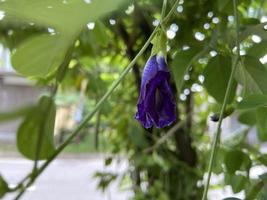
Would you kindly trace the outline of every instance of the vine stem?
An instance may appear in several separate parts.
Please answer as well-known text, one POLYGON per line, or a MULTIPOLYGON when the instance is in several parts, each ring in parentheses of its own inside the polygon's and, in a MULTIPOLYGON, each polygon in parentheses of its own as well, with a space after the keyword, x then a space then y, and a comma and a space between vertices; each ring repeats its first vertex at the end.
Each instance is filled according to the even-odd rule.
POLYGON ((216 151, 217 151, 221 133, 221 127, 223 119, 223 115, 229 98, 232 86, 234 81, 234 77, 238 64, 238 63, 240 56, 240 50, 239 31, 239 23, 237 7, 237 0, 233 0, 234 15, 235 19, 236 33, 236 46, 237 52, 235 58, 233 62, 232 69, 228 83, 226 92, 224 98, 223 104, 220 113, 219 120, 214 139, 213 140, 210 159, 209 161, 207 181, 205 185, 203 194, 202 199, 202 200, 206 200, 210 182, 212 170, 215 159, 216 151))
MULTIPOLYGON (((154 30, 151 34, 149 38, 135 57, 123 71, 117 80, 114 81, 109 89, 102 97, 91 112, 87 115, 85 117, 83 120, 76 128, 71 134, 56 150, 51 157, 48 158, 33 175, 33 176, 29 182, 25 184, 23 188, 15 198, 15 200, 17 200, 22 196, 25 191, 26 188, 33 184, 36 179, 49 165, 63 150, 79 133, 86 125, 90 119, 94 116, 101 107, 104 102, 110 97, 113 92, 128 73, 132 68, 137 61, 143 54, 148 47, 158 30, 158 29, 161 25, 160 23, 154 30)), ((176 1, 171 9, 165 18, 163 19, 161 23, 166 23, 172 14, 176 9, 176 7, 180 0, 176 0, 176 1)))

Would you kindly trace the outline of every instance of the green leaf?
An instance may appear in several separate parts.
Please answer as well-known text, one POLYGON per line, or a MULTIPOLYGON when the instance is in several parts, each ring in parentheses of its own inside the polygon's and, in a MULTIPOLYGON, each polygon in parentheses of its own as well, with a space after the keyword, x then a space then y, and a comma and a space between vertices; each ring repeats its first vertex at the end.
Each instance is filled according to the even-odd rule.
POLYGON ((233 11, 233 4, 231 0, 227 0, 221 1, 222 0, 217 0, 217 7, 219 11, 224 13, 231 14, 233 11))
POLYGON ((254 95, 250 95, 244 98, 238 105, 238 109, 253 109, 264 106, 267 106, 267 95, 255 94, 254 95))
POLYGON ((247 127, 242 127, 238 129, 230 134, 231 135, 222 141, 224 142, 222 142, 224 146, 231 149, 239 147, 241 143, 242 144, 244 142, 247 137, 246 137, 249 131, 249 128, 247 127))
MULTIPOLYGON (((227 87, 231 72, 231 58, 226 56, 221 55, 217 55, 216 57, 211 58, 203 73, 205 78, 204 83, 204 85, 210 95, 214 97, 219 103, 223 103, 223 102, 227 87)), ((234 81, 233 87, 231 89, 230 96, 228 102, 229 102, 233 101, 235 94, 237 83, 234 81)))
POLYGON ((249 36, 255 34, 261 37, 262 39, 267 40, 267 30, 264 29, 264 26, 267 25, 267 22, 263 22, 265 23, 260 23, 251 25, 251 24, 246 26, 242 32, 241 31, 240 37, 240 41, 242 41, 248 37, 249 36))
POLYGON ((153 47, 151 53, 152 56, 157 54, 161 52, 161 54, 162 52, 164 56, 166 59, 167 51, 167 37, 165 33, 162 29, 159 29, 159 30, 156 34, 151 42, 153 45, 153 47))
POLYGON ((7 18, 13 20, 19 20, 27 22, 33 22, 43 26, 55 28, 58 31, 68 35, 74 35, 80 32, 82 28, 84 28, 87 23, 92 22, 104 15, 118 8, 122 4, 128 2, 124 0, 95 0, 90 3, 86 3, 86 1, 82 0, 70 0, 65 3, 63 1, 47 0, 38 1, 34 0, 8 0, 0 3, 1 10, 5 12, 7 18))
POLYGON ((227 170, 230 174, 234 174, 237 170, 245 169, 243 170, 247 171, 249 170, 251 165, 251 161, 247 154, 246 154, 240 150, 238 150, 234 149, 236 150, 230 150, 226 151, 224 161, 227 170))
POLYGON ((107 34, 105 25, 100 21, 97 21, 95 24, 95 26, 93 30, 92 30, 94 38, 95 38, 95 42, 96 40, 100 45, 105 46, 107 46, 109 41, 110 41, 110 39, 107 34))
POLYGON ((239 113, 241 114, 238 116, 238 120, 239 122, 247 125, 252 126, 256 124, 256 111, 254 110, 247 110, 239 113))
POLYGON ((246 200, 253 200, 257 199, 257 197, 262 188, 263 188, 264 184, 262 181, 258 181, 260 182, 256 182, 251 188, 246 196, 246 200))
POLYGON ((248 49, 247 55, 257 58, 260 58, 264 56, 267 52, 267 41, 262 41, 259 43, 254 44, 251 48, 248 49))
POLYGON ((194 58, 200 51, 200 49, 195 47, 193 47, 188 50, 182 51, 177 53, 174 58, 172 63, 170 64, 171 68, 171 71, 176 85, 176 89, 180 92, 182 88, 184 80, 184 76, 191 64, 194 59, 194 58))
POLYGON ((256 116, 257 124, 256 122, 257 127, 257 131, 258 137, 261 141, 267 141, 267 108, 265 107, 261 107, 256 110, 256 116))
POLYGON ((19 151, 25 156, 30 159, 35 160, 36 152, 38 148, 40 151, 38 159, 47 159, 53 153, 55 149, 53 140, 54 128, 56 109, 54 102, 51 98, 47 96, 43 96, 39 101, 38 105, 35 110, 28 114, 20 126, 17 133, 17 146, 19 151))
POLYGON ((237 70, 235 76, 236 80, 243 86, 245 91, 245 95, 254 94, 267 94, 267 86, 266 88, 267 82, 267 71, 265 67, 261 63, 258 59, 252 57, 244 56, 246 57, 242 57, 242 65, 240 64, 238 65, 237 70))
POLYGON ((25 76, 34 77, 43 77, 47 76, 55 71, 59 66, 63 60, 66 53, 68 47, 68 43, 65 38, 59 35, 40 35, 42 36, 37 36, 30 39, 26 41, 19 46, 12 57, 12 64, 16 71, 21 74, 25 76))
POLYGON ((12 111, 6 112, 4 112, 0 113, 0 123, 3 122, 14 120, 20 117, 24 116, 32 110, 34 108, 31 106, 24 106, 26 107, 22 107, 12 111))
POLYGON ((267 173, 265 173, 259 176, 261 180, 263 180, 266 184, 267 182, 267 173))
POLYGON ((258 161, 262 164, 266 166, 267 166, 267 154, 263 154, 258 157, 257 158, 258 161))
POLYGON ((243 190, 244 190, 244 189, 249 182, 249 179, 246 177, 241 175, 227 174, 225 180, 225 181, 227 185, 231 185, 232 189, 234 193, 237 193, 243 190))
POLYGON ((0 198, 3 198, 5 195, 9 190, 8 184, 7 183, 1 175, 0 176, 0 198))

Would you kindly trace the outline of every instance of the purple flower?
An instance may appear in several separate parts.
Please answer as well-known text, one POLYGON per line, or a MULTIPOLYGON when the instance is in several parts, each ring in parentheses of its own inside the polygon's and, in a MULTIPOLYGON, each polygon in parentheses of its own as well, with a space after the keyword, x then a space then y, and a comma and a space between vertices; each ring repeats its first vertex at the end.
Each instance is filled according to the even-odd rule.
POLYGON ((144 68, 142 77, 141 88, 137 108, 137 112, 135 117, 146 129, 150 128, 154 125, 158 128, 162 128, 169 125, 176 120, 176 107, 175 100, 170 87, 169 83, 170 73, 168 69, 166 64, 165 59, 162 55, 153 55, 147 62, 144 68))

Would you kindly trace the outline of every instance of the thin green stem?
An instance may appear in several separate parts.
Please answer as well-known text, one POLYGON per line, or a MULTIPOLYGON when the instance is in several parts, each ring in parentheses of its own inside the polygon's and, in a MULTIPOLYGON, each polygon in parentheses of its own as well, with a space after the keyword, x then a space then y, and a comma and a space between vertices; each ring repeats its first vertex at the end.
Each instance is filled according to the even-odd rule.
MULTIPOLYGON (((68 48, 67 52, 63 61, 59 67, 56 77, 55 83, 50 94, 51 98, 54 98, 56 94, 59 84, 63 78, 68 67, 72 57, 72 54, 74 47, 75 46, 71 43, 70 47, 68 48)), ((36 173, 37 168, 40 155, 40 152, 42 147, 44 131, 44 126, 47 119, 46 117, 50 111, 51 110, 52 102, 50 102, 43 114, 44 116, 40 124, 39 132, 37 140, 36 147, 35 155, 34 164, 32 172, 33 174, 36 173)))
POLYGON ((228 83, 227 88, 222 107, 220 113, 219 120, 217 128, 214 139, 213 140, 210 159, 209 161, 207 181, 205 185, 204 192, 202 198, 202 200, 206 200, 210 182, 211 175, 216 153, 220 139, 221 131, 221 127, 223 119, 223 115, 229 98, 232 86, 234 81, 234 77, 238 64, 238 63, 240 56, 240 51, 239 32, 239 23, 237 11, 237 4, 236 0, 233 0, 233 4, 234 12, 236 27, 236 45, 237 51, 235 59, 234 58, 231 74, 228 83))
MULTIPOLYGON (((137 61, 143 54, 148 47, 158 30, 159 26, 157 26, 151 34, 150 36, 144 45, 135 57, 121 74, 117 80, 115 80, 109 89, 103 96, 99 101, 91 112, 87 115, 85 117, 83 120, 70 135, 56 150, 52 156, 48 158, 44 164, 34 173, 32 179, 22 188, 20 192, 15 198, 15 200, 19 199, 24 193, 26 188, 33 184, 36 179, 49 165, 63 150, 79 133, 86 125, 88 122, 95 114, 101 107, 106 100, 110 97, 113 92, 128 73, 132 68, 137 61)), ((177 0, 167 15, 162 21, 162 22, 166 23, 174 11, 179 1, 180 0, 177 0)))
POLYGON ((164 0, 163 2, 161 14, 161 20, 160 21, 162 22, 165 16, 167 4, 167 0, 164 0))
POLYGON ((177 8, 177 6, 179 2, 179 0, 176 0, 174 4, 171 9, 167 15, 162 21, 161 23, 164 24, 169 21, 169 19, 175 11, 177 8))

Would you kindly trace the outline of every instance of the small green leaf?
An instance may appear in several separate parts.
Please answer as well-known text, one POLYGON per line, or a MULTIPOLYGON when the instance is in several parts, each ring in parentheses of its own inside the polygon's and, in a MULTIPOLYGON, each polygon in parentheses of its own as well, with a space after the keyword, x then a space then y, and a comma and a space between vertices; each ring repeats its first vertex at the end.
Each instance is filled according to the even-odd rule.
POLYGON ((267 108, 265 107, 261 107, 256 110, 256 116, 257 124, 256 122, 257 127, 257 131, 258 137, 261 141, 267 141, 267 108))
POLYGON ((164 31, 160 29, 156 34, 151 42, 153 45, 153 47, 151 53, 152 56, 157 54, 161 52, 161 54, 162 52, 164 56, 166 59, 167 53, 167 37, 164 31))
POLYGON ((63 60, 67 50, 68 46, 68 42, 66 42, 65 38, 59 35, 40 35, 42 36, 37 36, 30 39, 26 41, 19 46, 12 57, 12 64, 16 71, 21 74, 25 76, 34 77, 38 77, 42 78, 47 76, 55 71, 60 65, 63 60))
MULTIPOLYGON (((210 95, 214 97, 219 103, 223 103, 223 102, 227 87, 231 72, 231 58, 226 56, 221 55, 217 55, 216 57, 211 58, 203 73, 205 78, 204 83, 204 85, 210 95)), ((235 94, 237 83, 234 81, 233 87, 231 89, 230 96, 228 100, 228 102, 229 102, 233 101, 235 94)))
POLYGON ((244 56, 246 57, 242 57, 242 64, 239 64, 235 75, 236 80, 243 86, 245 91, 245 95, 254 94, 267 94, 267 86, 266 88, 267 82, 267 71, 263 64, 257 59, 252 57, 244 56))
POLYGON ((238 109, 253 109, 264 106, 267 106, 267 95, 255 94, 254 95, 250 95, 244 98, 238 105, 238 109))
POLYGON ((1 175, 0 176, 0 198, 3 198, 5 195, 9 190, 8 184, 7 183, 1 175))
POLYGON ((39 147, 40 151, 38 159, 47 159, 55 150, 53 138, 56 109, 54 102, 51 98, 47 96, 43 96, 39 101, 38 106, 33 111, 28 114, 20 126, 17 133, 17 146, 19 151, 25 156, 30 159, 35 160, 36 152, 39 147))

